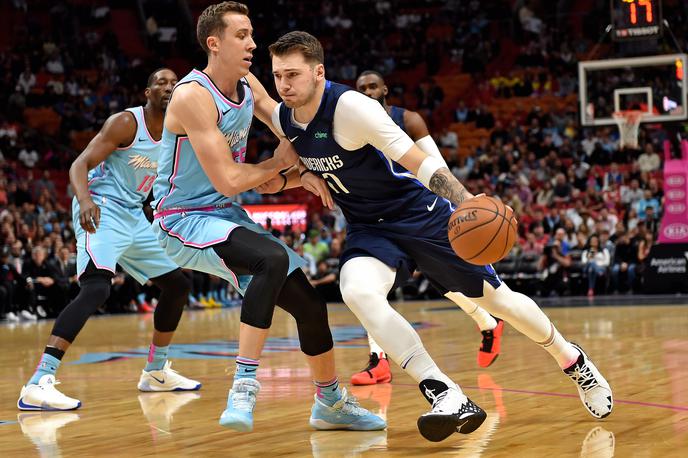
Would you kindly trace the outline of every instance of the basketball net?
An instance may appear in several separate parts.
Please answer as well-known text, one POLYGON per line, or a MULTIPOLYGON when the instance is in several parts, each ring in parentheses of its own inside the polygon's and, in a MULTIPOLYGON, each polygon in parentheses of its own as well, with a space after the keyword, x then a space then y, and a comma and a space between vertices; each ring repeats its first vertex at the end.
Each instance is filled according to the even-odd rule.
POLYGON ((645 112, 638 110, 626 110, 618 112, 614 112, 613 117, 620 131, 620 148, 628 147, 631 148, 638 148, 638 143, 639 125, 645 112))

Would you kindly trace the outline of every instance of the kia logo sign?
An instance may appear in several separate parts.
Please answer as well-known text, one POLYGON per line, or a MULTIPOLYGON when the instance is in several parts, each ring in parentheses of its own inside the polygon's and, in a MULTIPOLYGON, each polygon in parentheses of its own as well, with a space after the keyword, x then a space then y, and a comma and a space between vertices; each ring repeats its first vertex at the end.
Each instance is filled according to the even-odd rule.
POLYGON ((678 223, 674 223, 668 225, 663 231, 664 236, 670 239, 678 240, 679 239, 688 238, 688 224, 678 223))
POLYGON ((667 197, 672 200, 681 200, 685 198, 685 192, 681 190, 672 190, 667 192, 667 197))
POLYGON ((667 177, 665 181, 667 185, 672 186, 683 186, 685 182, 685 180, 684 176, 680 175, 675 175, 667 177))
POLYGON ((681 203, 674 203, 667 205, 667 212, 673 214, 680 214, 685 212, 686 210, 686 205, 685 205, 681 203))

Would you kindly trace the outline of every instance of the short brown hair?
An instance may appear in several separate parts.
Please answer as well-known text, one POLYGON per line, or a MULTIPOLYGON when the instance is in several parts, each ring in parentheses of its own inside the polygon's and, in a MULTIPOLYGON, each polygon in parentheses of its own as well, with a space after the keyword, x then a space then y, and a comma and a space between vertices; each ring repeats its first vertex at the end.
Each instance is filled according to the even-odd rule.
POLYGON ((227 27, 222 17, 227 13, 236 13, 247 16, 249 15, 249 9, 245 4, 232 1, 225 1, 220 3, 208 6, 201 14, 197 23, 197 39, 202 49, 208 54, 210 53, 207 43, 207 38, 212 35, 218 35, 227 27))
POLYGON ((292 31, 282 36, 274 43, 269 46, 269 50, 272 56, 282 56, 294 52, 299 52, 304 56, 305 60, 313 63, 320 64, 324 64, 324 53, 322 45, 316 37, 304 31, 292 31))

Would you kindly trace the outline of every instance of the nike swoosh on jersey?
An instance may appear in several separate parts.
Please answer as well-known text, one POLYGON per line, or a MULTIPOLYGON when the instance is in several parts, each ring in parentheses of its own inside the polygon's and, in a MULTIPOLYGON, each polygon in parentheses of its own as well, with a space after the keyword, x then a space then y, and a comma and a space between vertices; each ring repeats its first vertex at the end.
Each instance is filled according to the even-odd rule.
POLYGON ((296 136, 292 138, 289 138, 290 143, 291 142, 294 142, 299 136, 296 136))
POLYGON ((139 138, 138 141, 142 142, 148 140, 145 138, 139 138))
POLYGON ((223 116, 230 112, 231 110, 231 108, 226 109, 228 110, 222 112, 222 114, 223 116))
POLYGON ((438 199, 438 197, 436 197, 432 204, 433 205, 426 206, 429 212, 433 210, 435 206, 438 199))

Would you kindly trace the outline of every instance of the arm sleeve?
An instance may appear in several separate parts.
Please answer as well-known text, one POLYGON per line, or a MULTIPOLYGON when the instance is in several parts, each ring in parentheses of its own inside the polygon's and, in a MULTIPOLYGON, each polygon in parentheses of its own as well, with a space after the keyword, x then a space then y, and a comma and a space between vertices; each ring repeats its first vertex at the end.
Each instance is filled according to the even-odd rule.
POLYGON ((278 103, 273 111, 271 116, 272 120, 272 123, 277 133, 282 136, 286 136, 285 135, 280 122, 279 111, 280 111, 281 103, 278 103))
POLYGON ((414 143, 424 152, 430 156, 434 157, 442 161, 444 167, 448 167, 437 145, 431 135, 426 136, 421 138, 414 143))
POLYGON ((413 140, 395 124, 379 102, 355 91, 348 91, 340 96, 335 110, 333 128, 335 139, 342 148, 349 150, 355 150, 369 144, 379 150, 386 156, 395 161, 404 155, 414 144, 413 140))

